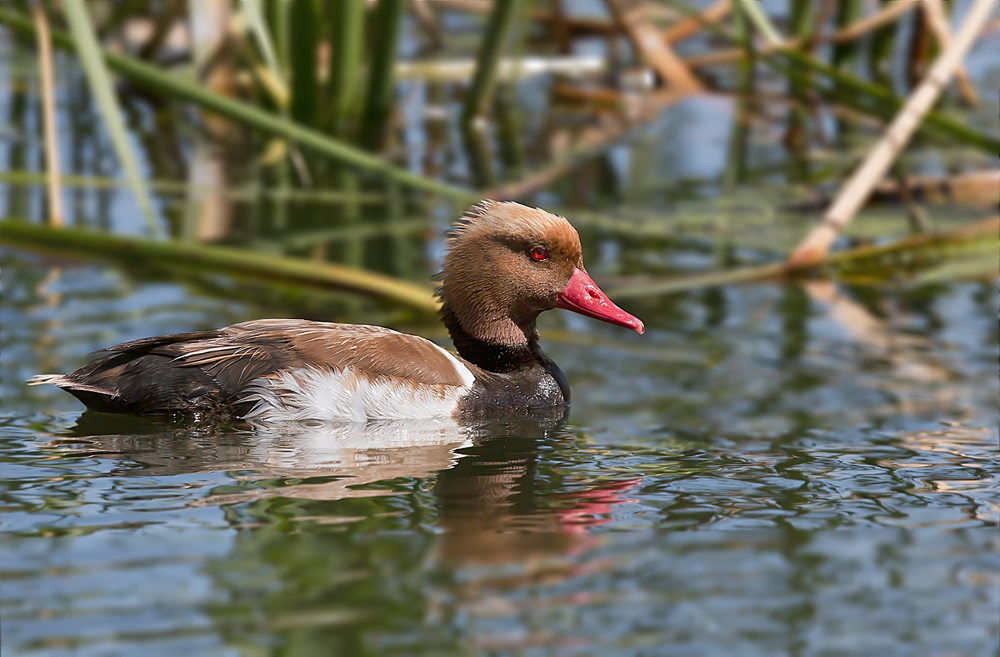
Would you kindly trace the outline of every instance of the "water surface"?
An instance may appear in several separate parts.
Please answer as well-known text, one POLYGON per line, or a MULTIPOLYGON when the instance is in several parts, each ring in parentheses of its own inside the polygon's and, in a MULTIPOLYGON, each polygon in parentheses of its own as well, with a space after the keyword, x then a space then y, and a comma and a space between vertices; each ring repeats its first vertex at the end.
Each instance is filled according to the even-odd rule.
POLYGON ((1000 624, 1000 501, 996 422, 996 300, 993 283, 960 283, 908 292, 764 286, 673 297, 670 304, 631 307, 650 327, 643 337, 555 312, 542 323, 549 351, 566 369, 576 399, 570 415, 463 428, 431 422, 270 430, 82 414, 76 401, 57 390, 21 386, 29 374, 83 363, 86 351, 130 337, 221 324, 251 316, 253 309, 187 293, 174 284, 133 282, 111 268, 49 262, 9 251, 5 257, 2 467, 2 640, 10 654, 262 654, 445 654, 456 652, 566 654, 994 654, 1000 624), (844 323, 848 310, 868 320, 844 323))

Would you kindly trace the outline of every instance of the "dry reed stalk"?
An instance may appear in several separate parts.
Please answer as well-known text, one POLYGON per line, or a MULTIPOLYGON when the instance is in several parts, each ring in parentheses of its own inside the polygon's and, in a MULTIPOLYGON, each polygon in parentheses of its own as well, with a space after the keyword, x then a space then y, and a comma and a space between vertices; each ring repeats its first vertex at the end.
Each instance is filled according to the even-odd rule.
MULTIPOLYGON (((931 49, 935 38, 931 28, 927 12, 921 9, 914 17, 909 34, 906 39, 905 70, 906 81, 910 90, 916 87, 927 72, 928 65, 932 55, 931 49)), ((903 40, 902 32, 896 38, 903 40)), ((919 7, 927 4, 921 0, 919 7)), ((891 43, 887 39, 886 43, 891 43)))
POLYGON ((979 36, 980 39, 992 36, 995 32, 1000 31, 1000 17, 991 22, 984 28, 979 36))
POLYGON ((697 16, 688 17, 676 23, 662 32, 662 39, 671 44, 676 44, 695 35, 703 29, 705 25, 720 21, 728 15, 732 8, 732 0, 719 0, 705 9, 697 16))
POLYGON ((40 0, 31 3, 31 9, 36 26, 36 39, 39 52, 39 62, 41 82, 41 93, 46 161, 46 167, 48 171, 48 183, 47 187, 49 208, 49 220, 52 226, 62 227, 64 218, 61 196, 61 183, 54 104, 54 81, 52 55, 48 20, 40 0))
POLYGON ((472 13, 489 13, 492 9, 492 3, 488 0, 433 0, 433 3, 437 5, 442 9, 456 11, 460 11, 472 13))
MULTIPOLYGON (((921 0, 921 6, 931 31, 938 43, 939 48, 942 52, 947 49, 952 39, 946 10, 941 0, 921 0)), ((954 73, 956 88, 965 102, 972 106, 978 105, 978 96, 971 83, 964 67, 960 62, 954 73)))
MULTIPOLYGON (((916 201, 931 204, 943 204, 979 208, 987 208, 995 206, 1000 195, 1000 169, 990 169, 940 176, 923 176, 888 179, 876 186, 869 200, 877 202, 899 202, 907 196, 916 201)), ((813 212, 828 206, 832 199, 823 195, 809 198, 800 202, 785 204, 782 209, 798 212, 813 212)))
POLYGON ((1000 170, 994 169, 984 171, 976 171, 946 176, 931 176, 907 178, 903 181, 892 180, 883 182, 875 188, 874 193, 879 199, 895 200, 905 191, 929 203, 947 203, 956 205, 983 206, 987 207, 995 204, 1000 195, 1000 170))
POLYGON ((572 51, 572 36, 567 24, 568 16, 562 0, 549 0, 549 5, 551 18, 549 28, 550 35, 554 41, 558 53, 565 55, 572 51))
POLYGON ((551 87, 550 92, 553 98, 557 100, 578 103, 587 103, 597 107, 592 108, 599 111, 617 110, 626 106, 628 101, 627 94, 617 89, 603 88, 585 88, 575 85, 555 82, 551 87))
POLYGON ((941 93, 961 59, 973 43, 988 19, 996 0, 974 0, 961 27, 948 48, 939 55, 925 78, 912 94, 880 140, 853 174, 826 212, 819 224, 801 241, 787 261, 789 267, 804 266, 821 260, 844 227, 850 222, 889 168, 941 93))
POLYGON ((826 24, 835 13, 840 0, 823 0, 817 12, 813 21, 813 27, 808 38, 808 46, 811 50, 816 43, 816 39, 826 24))
POLYGON ((868 261, 898 258, 898 254, 965 243, 996 235, 1000 228, 1000 215, 967 224, 943 233, 928 232, 915 235, 887 245, 866 245, 837 252, 817 262, 785 263, 772 263, 742 268, 711 271, 662 280, 629 281, 616 284, 609 282, 604 288, 610 296, 616 299, 643 298, 704 288, 768 280, 778 280, 792 276, 813 276, 828 277, 842 271, 847 267, 868 261))
POLYGON ((851 41, 875 30, 894 21, 911 9, 916 4, 917 0, 896 0, 871 16, 860 20, 849 26, 830 35, 829 42, 836 43, 851 41))
MULTIPOLYGON (((712 95, 721 98, 728 98, 738 101, 778 103, 786 105, 800 105, 802 102, 801 98, 795 98, 785 94, 756 92, 752 93, 745 93, 729 91, 717 91, 712 95)), ((823 105, 833 116, 850 121, 854 123, 874 129, 885 125, 882 121, 868 113, 862 112, 851 107, 833 102, 828 102, 823 105)))
MULTIPOLYGON (((605 35, 612 34, 618 31, 618 27, 613 22, 602 19, 572 16, 558 11, 533 10, 530 14, 532 20, 540 22, 562 23, 567 30, 576 36, 591 35, 605 35)), ((422 0, 442 10, 481 14, 489 13, 492 9, 494 4, 491 0, 422 0)))
MULTIPOLYGON (((810 42, 814 45, 847 42, 858 38, 896 20, 916 5, 919 0, 898 0, 887 5, 875 14, 860 20, 845 28, 830 34, 817 37, 810 42)), ((742 47, 728 50, 707 53, 689 57, 684 60, 690 68, 732 63, 743 59, 748 55, 742 47)), ((803 46, 802 40, 791 39, 777 45, 762 45, 755 53, 763 55, 774 53, 783 50, 795 50, 803 46)))
POLYGON ((530 14, 532 20, 543 23, 560 24, 570 34, 574 36, 605 35, 614 34, 618 29, 614 22, 606 20, 572 16, 565 12, 536 10, 530 14))
POLYGON ((431 40, 434 45, 440 45, 442 41, 442 31, 440 23, 437 16, 426 0, 409 0, 408 5, 411 13, 431 40))
POLYGON ((649 21, 644 13, 642 4, 631 0, 605 0, 606 5, 636 49, 652 68, 675 90, 683 92, 699 92, 704 88, 681 58, 674 52, 669 43, 662 38, 661 30, 649 21))
POLYGON ((481 197, 498 200, 515 200, 524 197, 579 167, 583 162, 594 157, 627 134, 629 130, 655 115, 664 108, 686 96, 686 93, 669 89, 660 92, 652 97, 646 105, 638 111, 640 115, 632 120, 622 120, 614 123, 606 122, 599 126, 589 128, 575 143, 568 153, 558 157, 547 167, 529 174, 523 178, 482 192, 481 197))
POLYGON ((181 0, 167 0, 163 5, 162 11, 158 15, 154 16, 152 33, 138 51, 137 55, 140 59, 149 60, 154 59, 168 39, 179 21, 183 18, 187 4, 181 0))

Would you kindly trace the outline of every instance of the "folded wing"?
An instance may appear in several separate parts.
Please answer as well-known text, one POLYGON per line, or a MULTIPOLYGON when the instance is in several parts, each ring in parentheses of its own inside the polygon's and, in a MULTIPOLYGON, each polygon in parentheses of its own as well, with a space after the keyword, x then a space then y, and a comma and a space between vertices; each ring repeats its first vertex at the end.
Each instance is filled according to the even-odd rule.
POLYGON ((378 327, 295 320, 260 320, 237 324, 216 330, 139 339, 110 347, 107 354, 70 374, 37 376, 31 383, 52 383, 71 392, 93 410, 124 411, 133 413, 215 411, 244 416, 260 404, 259 391, 307 372, 312 379, 327 373, 368 385, 373 382, 405 389, 444 391, 470 387, 474 375, 458 359, 428 340, 378 327))

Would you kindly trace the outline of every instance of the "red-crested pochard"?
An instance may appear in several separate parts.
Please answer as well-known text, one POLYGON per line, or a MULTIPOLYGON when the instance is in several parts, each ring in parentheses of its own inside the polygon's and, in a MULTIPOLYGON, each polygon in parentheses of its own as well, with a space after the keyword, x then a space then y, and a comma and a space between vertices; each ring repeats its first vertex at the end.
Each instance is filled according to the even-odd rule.
POLYGON ((565 218, 515 203, 485 201, 470 208, 448 240, 439 293, 442 303, 441 315, 458 352, 457 357, 426 339, 379 327, 286 319, 248 321, 216 330, 140 339, 110 347, 104 356, 68 375, 37 375, 29 384, 52 384, 67 390, 92 410, 141 414, 218 414, 265 423, 317 420, 362 422, 374 419, 460 418, 568 405, 571 396, 566 379, 555 363, 541 352, 535 325, 539 312, 559 307, 643 333, 643 322, 614 305, 585 272, 578 233, 565 218))

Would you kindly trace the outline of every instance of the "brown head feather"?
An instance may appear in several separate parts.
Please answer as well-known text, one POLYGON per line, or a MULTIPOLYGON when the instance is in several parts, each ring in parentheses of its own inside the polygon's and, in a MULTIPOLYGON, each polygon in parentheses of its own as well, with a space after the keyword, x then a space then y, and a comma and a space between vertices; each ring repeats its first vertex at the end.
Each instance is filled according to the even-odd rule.
POLYGON ((557 294, 563 289, 576 268, 583 269, 581 245, 578 234, 565 218, 512 202, 483 201, 468 210, 448 241, 442 272, 441 296, 449 310, 454 313, 463 330, 478 340, 495 345, 520 345, 530 341, 535 319, 540 312, 555 307, 557 294), (542 261, 533 260, 530 252, 537 247, 545 248, 550 256, 542 261))

